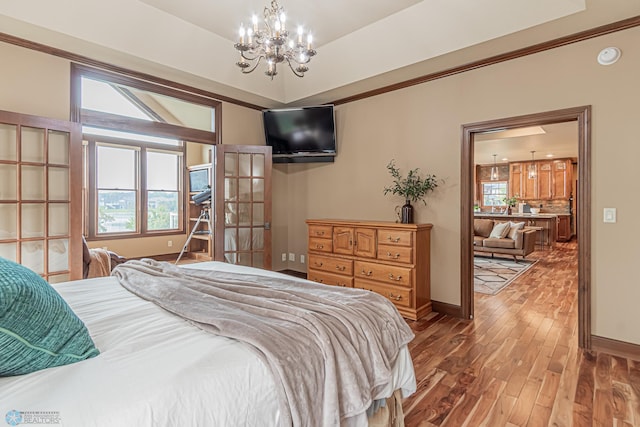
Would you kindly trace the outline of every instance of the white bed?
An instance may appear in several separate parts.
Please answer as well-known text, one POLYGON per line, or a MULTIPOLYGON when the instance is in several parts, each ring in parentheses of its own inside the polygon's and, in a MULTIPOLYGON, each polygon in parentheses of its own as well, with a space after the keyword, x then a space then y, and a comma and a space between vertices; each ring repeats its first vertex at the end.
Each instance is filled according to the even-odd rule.
MULTIPOLYGON (((141 299, 122 288, 114 276, 57 284, 56 289, 85 323, 101 355, 75 364, 48 369, 23 376, 0 378, 0 415, 4 416, 13 410, 29 413, 51 413, 61 419, 59 424, 68 427, 117 426, 279 426, 281 418, 274 382, 268 369, 246 345, 238 341, 209 334, 150 302, 141 299)), ((403 347, 396 361, 391 384, 375 398, 389 398, 395 389, 401 389, 404 396, 414 393, 416 386, 413 367, 408 350, 403 347)), ((255 269, 223 263, 210 262, 186 266, 192 268, 256 273, 255 269)), ((354 425, 367 425, 366 416, 352 421, 354 425)), ((266 276, 280 274, 261 270, 266 276)), ((23 423, 19 425, 42 425, 23 423)))

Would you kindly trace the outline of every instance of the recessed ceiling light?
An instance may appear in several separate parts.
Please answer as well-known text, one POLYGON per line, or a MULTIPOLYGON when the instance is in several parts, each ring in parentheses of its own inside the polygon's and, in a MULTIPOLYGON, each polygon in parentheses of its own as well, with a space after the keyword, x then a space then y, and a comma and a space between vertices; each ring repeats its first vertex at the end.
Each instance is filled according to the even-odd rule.
POLYGON ((597 57, 598 63, 602 65, 609 65, 613 64, 618 61, 621 55, 621 50, 616 47, 609 47, 600 51, 597 57))
POLYGON ((503 161, 508 161, 508 158, 505 157, 505 158, 500 159, 503 161))
POLYGON ((554 156, 552 153, 550 153, 545 156, 549 158, 550 158, 554 156))

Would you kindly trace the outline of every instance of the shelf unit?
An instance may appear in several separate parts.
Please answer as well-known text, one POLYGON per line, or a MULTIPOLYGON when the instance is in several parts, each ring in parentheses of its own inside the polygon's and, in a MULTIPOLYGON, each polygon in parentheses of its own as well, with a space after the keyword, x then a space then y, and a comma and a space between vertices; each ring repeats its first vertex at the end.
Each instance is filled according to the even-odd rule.
MULTIPOLYGON (((187 249, 188 257, 200 260, 214 260, 213 245, 213 234, 212 230, 213 220, 213 213, 211 207, 211 200, 198 206, 192 199, 193 196, 200 193, 200 191, 189 191, 188 210, 189 217, 188 226, 189 234, 193 231, 193 235, 187 249), (198 224, 198 220, 204 212, 205 213, 198 224), (196 223, 198 226, 194 229, 196 223)), ((211 163, 206 164, 196 165, 188 167, 188 176, 190 180, 191 172, 204 170, 208 171, 208 186, 212 185, 211 163)), ((189 183, 191 189, 191 183, 189 183)))

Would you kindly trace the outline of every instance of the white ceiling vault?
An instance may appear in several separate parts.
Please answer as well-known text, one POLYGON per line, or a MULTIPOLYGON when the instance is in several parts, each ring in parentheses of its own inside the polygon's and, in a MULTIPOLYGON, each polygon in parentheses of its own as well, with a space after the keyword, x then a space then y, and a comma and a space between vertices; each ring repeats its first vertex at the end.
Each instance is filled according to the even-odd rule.
MULTIPOLYGON (((148 72, 238 99, 270 106, 325 100, 324 94, 338 95, 343 88, 354 88, 366 81, 383 77, 385 84, 396 83, 391 75, 398 71, 401 79, 412 78, 406 71, 410 67, 450 53, 554 21, 567 19, 566 31, 576 31, 626 17, 637 5, 627 6, 628 0, 351 0, 279 0, 287 12, 289 25, 301 24, 312 31, 318 55, 314 57, 304 78, 297 78, 284 67, 272 81, 259 70, 243 76, 235 65, 238 55, 233 47, 240 22, 248 24, 252 14, 260 15, 271 0, 91 0, 56 0, 44 2, 37 0, 0 0, 0 31, 40 43, 139 71, 148 72), (590 21, 579 25, 573 15, 586 13, 589 4, 594 4, 593 14, 586 14, 590 21), (627 10, 616 13, 610 10, 613 3, 627 10)), ((555 26, 556 34, 550 33, 548 39, 560 36, 555 26)))

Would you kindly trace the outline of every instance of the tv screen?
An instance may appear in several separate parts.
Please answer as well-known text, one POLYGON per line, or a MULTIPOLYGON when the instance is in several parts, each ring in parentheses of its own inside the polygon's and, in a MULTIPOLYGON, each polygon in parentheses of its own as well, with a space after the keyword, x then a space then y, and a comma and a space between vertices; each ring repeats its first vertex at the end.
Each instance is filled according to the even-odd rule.
POLYGON ((204 169, 200 169, 189 171, 189 176, 190 192, 200 192, 205 190, 209 188, 209 169, 205 167, 204 169))
POLYGON ((263 111, 263 116, 266 144, 272 147, 274 162, 279 158, 306 157, 322 157, 326 161, 333 161, 333 157, 336 153, 336 147, 334 113, 333 105, 325 105, 321 106, 284 109, 271 109, 263 111))

